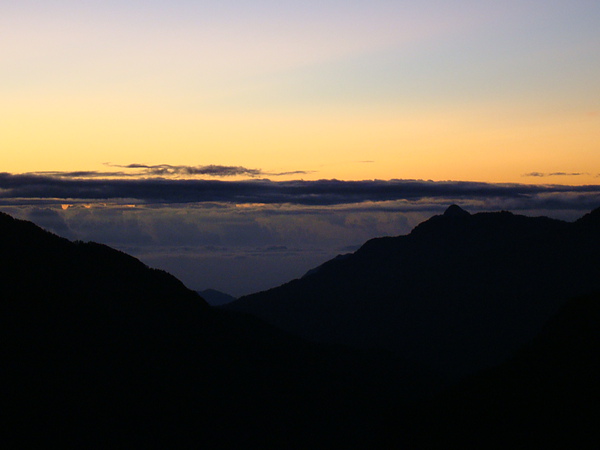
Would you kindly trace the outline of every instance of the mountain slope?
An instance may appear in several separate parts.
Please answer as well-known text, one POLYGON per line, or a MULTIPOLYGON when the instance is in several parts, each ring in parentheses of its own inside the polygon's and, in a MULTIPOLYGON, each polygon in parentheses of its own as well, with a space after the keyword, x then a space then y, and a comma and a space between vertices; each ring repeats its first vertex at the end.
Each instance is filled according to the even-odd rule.
POLYGON ((208 289, 201 291, 197 292, 206 300, 209 305, 214 306, 222 306, 226 304, 230 303, 236 300, 236 298, 230 295, 220 291, 213 289, 208 289))
POLYGON ((163 271, 148 268, 138 260, 128 255, 100 244, 79 242, 73 243, 43 230, 30 222, 18 220, 0 212, 0 247, 2 251, 0 262, 0 273, 5 299, 15 294, 22 298, 27 297, 32 300, 51 297, 64 299, 76 297, 80 300, 86 299, 91 303, 94 299, 113 295, 150 301, 155 298, 162 298, 167 294, 192 302, 199 308, 208 308, 206 302, 198 295, 187 289, 179 280, 163 271))
POLYGON ((231 310, 247 312, 286 330, 315 341, 348 344, 364 348, 376 347, 389 349, 409 358, 433 365, 451 376, 458 376, 502 361, 539 331, 542 325, 568 297, 600 289, 600 223, 598 210, 574 223, 568 223, 543 217, 531 218, 506 212, 471 214, 453 205, 442 215, 433 217, 415 228, 409 235, 370 240, 354 253, 328 262, 303 277, 271 290, 244 297, 225 307, 231 310))
POLYGON ((286 334, 247 316, 212 309, 197 295, 167 273, 151 269, 134 258, 96 243, 73 243, 42 230, 29 222, 19 221, 0 213, 0 356, 3 379, 0 394, 3 407, 0 413, 4 427, 3 442, 11 448, 51 442, 64 447, 151 446, 166 447, 199 445, 230 448, 246 446, 301 448, 334 442, 376 444, 379 436, 385 436, 389 405, 400 403, 427 378, 381 353, 354 352, 341 347, 319 347, 286 334))
POLYGON ((540 335, 508 362, 501 366, 469 378, 408 416, 415 439, 413 445, 418 448, 597 448, 600 432, 597 419, 600 415, 600 390, 598 383, 600 376, 600 294, 596 293, 570 300, 546 325, 540 335))

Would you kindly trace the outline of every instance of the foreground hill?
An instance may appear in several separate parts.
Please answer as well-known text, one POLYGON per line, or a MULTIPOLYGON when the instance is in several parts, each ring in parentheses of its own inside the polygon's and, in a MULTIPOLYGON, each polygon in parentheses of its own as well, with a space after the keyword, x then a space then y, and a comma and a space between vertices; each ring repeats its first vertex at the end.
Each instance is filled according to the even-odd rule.
POLYGON ((433 217, 415 228, 409 235, 374 239, 366 243, 355 253, 336 258, 311 271, 304 277, 273 289, 241 298, 224 308, 249 313, 281 328, 314 341, 347 344, 364 348, 386 348, 404 356, 437 367, 453 378, 501 362, 538 333, 543 325, 569 297, 600 289, 600 208, 574 223, 569 223, 542 217, 531 218, 506 212, 471 214, 453 205, 442 215, 433 217))
POLYGON ((413 412, 407 417, 419 448, 499 448, 582 448, 596 449, 600 440, 598 421, 600 414, 600 358, 600 293, 570 300, 546 325, 538 337, 521 351, 510 361, 496 368, 468 378, 447 392, 413 412))
POLYGON ((100 244, 72 242, 0 213, 0 353, 3 381, 0 391, 2 405, 3 443, 10 448, 50 442, 61 447, 156 446, 167 448, 175 446, 307 448, 334 442, 344 445, 375 445, 387 435, 389 411, 429 379, 383 354, 360 353, 344 349, 313 345, 279 331, 252 318, 210 308, 202 298, 165 272, 150 269, 134 258, 100 244))

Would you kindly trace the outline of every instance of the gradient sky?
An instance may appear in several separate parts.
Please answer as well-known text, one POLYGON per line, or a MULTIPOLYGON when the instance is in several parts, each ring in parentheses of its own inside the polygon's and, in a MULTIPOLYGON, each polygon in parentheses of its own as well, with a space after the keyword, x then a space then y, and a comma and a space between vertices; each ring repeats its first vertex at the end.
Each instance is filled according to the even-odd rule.
POLYGON ((547 180, 555 183, 595 183, 600 167, 600 5, 596 0, 543 1, 539 0, 475 1, 426 0, 419 2, 379 0, 329 1, 121 1, 23 1, 0 5, 0 161, 3 171, 15 173, 54 170, 99 170, 103 163, 130 164, 238 165, 273 172, 305 171, 304 179, 382 179, 403 178, 508 182, 539 182, 524 174, 579 173, 547 180))
POLYGON ((573 220, 600 203, 600 3, 596 0, 460 0, 427 0, 416 2, 397 0, 220 1, 164 0, 44 1, 23 0, 0 4, 0 209, 70 238, 103 242, 134 254, 151 265, 171 271, 194 289, 215 288, 237 295, 273 287, 340 253, 348 252, 373 236, 407 233, 416 224, 456 201, 472 212, 503 209, 573 220), (201 180, 225 180, 231 183, 207 184, 201 180), (361 184, 324 182, 335 179, 361 184))

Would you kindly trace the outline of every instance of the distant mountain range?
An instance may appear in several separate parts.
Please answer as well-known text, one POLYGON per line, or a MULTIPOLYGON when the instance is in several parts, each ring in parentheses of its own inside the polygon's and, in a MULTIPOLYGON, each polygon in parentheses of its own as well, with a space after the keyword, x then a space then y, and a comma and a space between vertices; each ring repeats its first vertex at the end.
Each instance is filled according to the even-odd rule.
POLYGON ((226 304, 230 303, 236 300, 236 298, 230 295, 220 291, 213 289, 208 289, 201 291, 197 291, 200 296, 211 306, 222 306, 226 304))
POLYGON ((200 296, 163 271, 150 269, 135 258, 100 244, 69 241, 42 230, 35 225, 0 213, 0 357, 2 372, 0 420, 3 424, 2 442, 8 449, 52 444, 62 447, 141 447, 272 448, 309 448, 334 442, 372 444, 382 436, 391 405, 402 404, 432 383, 428 375, 381 353, 356 352, 343 348, 310 344, 252 318, 210 308, 200 296))
POLYGON ((249 313, 283 329, 313 341, 352 345, 359 348, 385 348, 410 360, 419 361, 446 373, 451 379, 504 361, 539 332, 543 324, 571 297, 600 289, 600 208, 573 223, 541 217, 525 217, 506 212, 470 214, 453 204, 443 215, 435 216, 416 227, 409 235, 371 239, 354 253, 338 257, 308 272, 304 277, 270 290, 243 297, 225 307, 230 310, 249 313))
POLYGON ((600 414, 600 368, 599 209, 572 223, 518 216, 503 212, 471 215, 453 206, 447 212, 420 225, 408 236, 371 240, 355 253, 339 257, 309 272, 304 278, 267 292, 243 298, 230 306, 273 304, 273 313, 287 328, 325 343, 310 343, 247 315, 211 306, 166 272, 151 269, 132 257, 100 244, 72 242, 0 212, 0 334, 2 443, 7 448, 37 447, 51 443, 60 447, 261 448, 596 448, 600 435, 596 419, 600 414), (425 367, 436 366, 456 376, 502 360, 503 364, 472 374, 440 392, 441 378, 425 367), (364 349, 353 349, 334 342, 345 342, 364 349))
POLYGON ((548 322, 536 339, 523 348, 509 361, 498 367, 467 378, 453 388, 422 405, 405 418, 405 424, 411 423, 407 428, 420 448, 434 449, 463 448, 475 449, 540 448, 558 448, 597 449, 600 436, 598 418, 600 414, 600 315, 600 293, 573 298, 548 322))

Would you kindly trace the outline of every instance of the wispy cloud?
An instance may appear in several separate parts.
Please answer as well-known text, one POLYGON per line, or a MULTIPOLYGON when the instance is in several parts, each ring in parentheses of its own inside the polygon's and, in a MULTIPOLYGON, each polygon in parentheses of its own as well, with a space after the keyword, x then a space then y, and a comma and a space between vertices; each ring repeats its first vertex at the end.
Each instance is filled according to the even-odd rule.
POLYGON ((524 177, 552 177, 559 176, 557 177, 564 176, 580 176, 589 175, 589 173, 585 172, 554 172, 550 173, 538 172, 531 172, 521 175, 524 177))
POLYGON ((55 178, 70 179, 113 178, 128 178, 151 177, 174 178, 187 178, 208 177, 215 178, 243 176, 254 178, 265 176, 278 176, 301 175, 310 173, 306 171, 269 172, 258 169, 248 168, 241 166, 211 165, 200 165, 196 166, 163 164, 155 165, 151 165, 136 163, 122 165, 109 163, 105 163, 106 166, 122 169, 118 171, 48 171, 27 173, 26 175, 32 175, 47 176, 55 178))
POLYGON ((150 165, 135 163, 126 165, 110 165, 126 169, 138 169, 143 175, 158 176, 186 176, 201 175, 213 177, 228 177, 244 175, 252 177, 257 177, 265 174, 259 169, 250 169, 245 167, 239 166, 209 165, 199 166, 175 165, 162 164, 158 165, 150 165))
POLYGON ((23 175, 42 176, 46 176, 56 178, 72 179, 85 178, 122 178, 139 176, 138 174, 128 173, 121 171, 116 172, 100 171, 40 171, 36 172, 30 172, 23 175))

